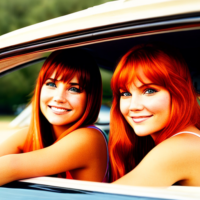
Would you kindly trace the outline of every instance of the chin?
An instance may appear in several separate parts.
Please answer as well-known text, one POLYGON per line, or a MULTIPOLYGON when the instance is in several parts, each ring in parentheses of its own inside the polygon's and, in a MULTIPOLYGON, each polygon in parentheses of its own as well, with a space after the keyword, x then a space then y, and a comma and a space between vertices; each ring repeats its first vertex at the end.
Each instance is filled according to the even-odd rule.
POLYGON ((140 137, 144 137, 145 136, 151 135, 152 133, 147 131, 141 130, 134 130, 136 135, 140 137))
POLYGON ((66 124, 66 123, 60 121, 54 120, 48 119, 50 120, 48 120, 50 124, 60 126, 66 124))

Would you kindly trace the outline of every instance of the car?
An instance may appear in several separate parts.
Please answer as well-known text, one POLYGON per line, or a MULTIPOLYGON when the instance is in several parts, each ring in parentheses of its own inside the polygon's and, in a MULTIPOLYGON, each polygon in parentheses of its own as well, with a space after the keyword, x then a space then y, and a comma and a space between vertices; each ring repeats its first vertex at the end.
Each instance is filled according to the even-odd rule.
MULTIPOLYGON (((134 0, 116 0, 78 12, 20 29, 4 35, 0 37, 0 76, 3 76, 14 71, 45 60, 45 55, 53 51, 60 49, 81 47, 87 49, 93 55, 102 71, 107 72, 102 75, 103 82, 109 82, 113 71, 116 65, 124 53, 128 51, 132 46, 143 43, 165 42, 179 49, 186 61, 189 67, 194 85, 197 91, 200 92, 200 8, 200 0, 142 0, 138 1, 134 0), (107 79, 103 78, 110 77, 107 79)), ((200 187, 174 186, 166 188, 133 187, 91 182, 72 180, 50 177, 39 177, 25 180, 16 181, 0 187, 0 198, 5 199, 17 198, 22 199, 56 199, 87 199, 144 199, 200 199, 200 187)))

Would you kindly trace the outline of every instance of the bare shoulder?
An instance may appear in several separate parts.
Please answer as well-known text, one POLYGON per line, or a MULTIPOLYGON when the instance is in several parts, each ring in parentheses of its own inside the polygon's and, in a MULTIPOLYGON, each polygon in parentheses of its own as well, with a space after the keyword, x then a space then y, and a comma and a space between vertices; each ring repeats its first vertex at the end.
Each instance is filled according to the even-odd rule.
POLYGON ((74 157, 79 158, 79 162, 81 160, 80 155, 84 155, 84 162, 83 160, 84 165, 90 163, 90 164, 93 162, 97 163, 103 160, 106 162, 107 154, 107 149, 106 142, 101 132, 100 131, 93 128, 89 128, 85 127, 87 128, 81 128, 77 129, 66 136, 60 140, 56 143, 55 144, 57 147, 58 151, 67 152, 64 154, 70 156, 74 157), (99 160, 98 162, 96 161, 99 160))
POLYGON ((185 183, 188 183, 194 180, 194 176, 196 175, 199 170, 200 166, 200 162, 198 158, 200 153, 200 139, 195 136, 184 136, 180 135, 167 139, 159 144, 150 151, 136 167, 136 168, 115 183, 122 184, 127 184, 141 186, 169 186, 173 184, 181 181, 185 185, 190 185, 185 183))
POLYGON ((22 152, 23 147, 27 137, 28 131, 29 128, 27 127, 25 128, 23 128, 19 130, 14 133, 4 141, 0 144, 1 150, 2 150, 0 156, 1 156, 14 153, 18 153, 22 152))
POLYGON ((194 156, 195 157, 200 155, 200 137, 199 137, 195 135, 185 133, 183 134, 177 135, 168 139, 164 141, 159 145, 158 144, 158 148, 159 152, 160 150, 173 155, 169 155, 172 156, 179 156, 182 157, 183 155, 185 160, 188 155, 190 159, 194 156))
POLYGON ((96 138, 97 137, 104 138, 102 137, 103 133, 99 132, 101 131, 95 128, 85 127, 84 128, 80 128, 74 131, 73 133, 77 134, 82 133, 83 135, 96 138))
POLYGON ((181 134, 167 139, 155 147, 154 148, 149 154, 153 156, 159 156, 161 160, 165 160, 169 159, 172 161, 173 159, 176 160, 176 165, 178 161, 186 162, 186 159, 190 159, 191 160, 195 158, 200 156, 200 137, 194 136, 196 135, 186 134, 181 134))
POLYGON ((85 128, 81 128, 77 129, 68 135, 68 139, 71 138, 78 138, 79 140, 80 141, 85 143, 86 144, 90 144, 91 147, 96 146, 97 148, 98 144, 100 146, 105 145, 105 140, 103 134, 103 133, 99 132, 101 131, 94 128, 84 127, 85 128))
MULTIPOLYGON (((170 151, 176 151, 175 156, 179 156, 181 158, 178 160, 183 160, 184 163, 188 165, 189 162, 191 166, 193 163, 197 164, 197 158, 199 161, 200 151, 200 137, 196 136, 198 135, 200 136, 198 132, 197 135, 187 134, 189 133, 184 133, 170 138, 164 143, 163 144, 164 147, 169 145, 172 146, 172 150, 170 151)), ((199 163, 199 168, 200 166, 200 161, 199 163)))
POLYGON ((196 174, 200 167, 200 163, 199 159, 200 153, 200 138, 194 135, 188 134, 182 134, 170 138, 164 141, 152 149, 147 155, 144 159, 144 162, 146 162, 146 166, 151 166, 157 171, 157 175, 160 171, 161 177, 162 177, 164 173, 168 174, 168 177, 165 178, 170 180, 168 181, 172 183, 172 184, 178 181, 187 180, 191 179, 193 176, 193 174, 196 174), (152 163, 153 160, 153 165, 152 163))
POLYGON ((104 174, 105 174, 105 171, 107 163, 107 149, 105 140, 101 132, 100 131, 93 128, 79 128, 67 135, 51 146, 46 148, 50 150, 48 153, 50 152, 51 155, 56 155, 55 157, 57 158, 62 155, 62 161, 69 160, 68 165, 64 164, 67 170, 74 169, 82 168, 83 169, 94 169, 98 171, 99 168, 102 174, 101 179, 104 174))

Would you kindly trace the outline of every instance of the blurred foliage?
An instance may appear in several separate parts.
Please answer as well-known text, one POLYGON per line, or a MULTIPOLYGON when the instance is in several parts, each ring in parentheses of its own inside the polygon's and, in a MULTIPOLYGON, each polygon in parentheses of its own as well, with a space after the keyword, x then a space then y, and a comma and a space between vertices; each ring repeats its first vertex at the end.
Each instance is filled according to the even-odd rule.
POLYGON ((112 91, 110 85, 110 83, 112 76, 113 73, 110 71, 104 69, 100 69, 101 77, 102 77, 103 89, 103 98, 102 103, 106 105, 111 106, 112 96, 112 91))
POLYGON ((8 122, 12 121, 15 117, 14 115, 0 115, 0 122, 8 122))
MULTIPOLYGON (((0 35, 7 33, 11 31, 31 25, 40 22, 57 17, 69 14, 78 11, 113 0, 0 0, 0 35)), ((26 104, 30 101, 35 84, 36 79, 39 71, 43 63, 40 63, 11 73, 0 78, 0 113, 11 114, 16 111, 17 107, 22 106, 26 104)), ((104 93, 106 103, 106 98, 112 93, 106 88, 111 86, 104 86, 104 93)), ((105 77, 106 77, 105 72, 103 72, 105 77)))
POLYGON ((41 63, 35 64, 26 68, 20 69, 6 75, 0 78, 0 85, 4 87, 0 87, 0 113, 7 114, 11 114, 15 113, 18 107, 20 106, 24 107, 31 99, 35 85, 36 80, 40 69, 43 63, 42 61, 41 63))
POLYGON ((97 5, 110 1, 114 1, 112 0, 0 0, 0 35, 4 34, 8 32, 40 22, 57 17, 65 15, 91 7, 97 5))

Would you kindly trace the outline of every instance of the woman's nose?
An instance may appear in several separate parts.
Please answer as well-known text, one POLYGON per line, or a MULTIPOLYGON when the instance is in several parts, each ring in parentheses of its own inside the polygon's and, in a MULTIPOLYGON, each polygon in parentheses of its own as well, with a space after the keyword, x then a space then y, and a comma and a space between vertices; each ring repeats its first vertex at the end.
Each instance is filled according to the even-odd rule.
POLYGON ((130 103, 129 110, 132 111, 138 111, 143 109, 144 108, 142 98, 141 99, 140 95, 132 95, 132 97, 130 103))
POLYGON ((66 92, 64 88, 62 87, 58 87, 56 90, 55 94, 53 98, 55 102, 61 103, 65 103, 67 101, 66 96, 66 92))

